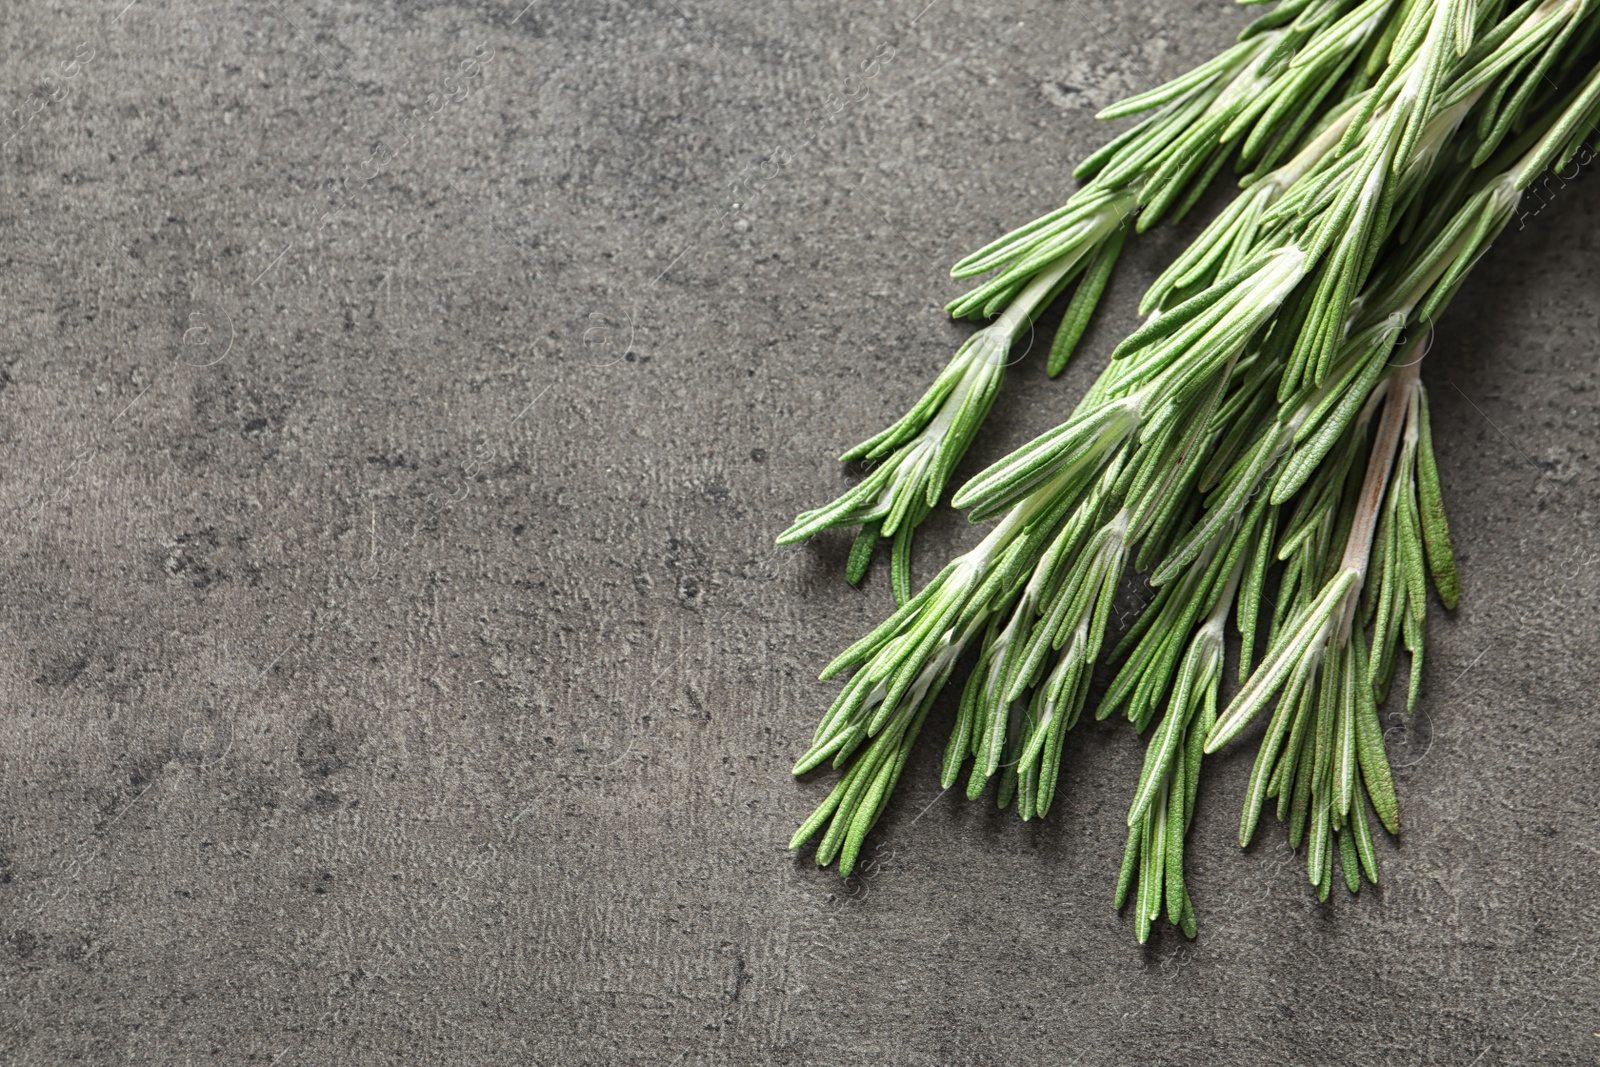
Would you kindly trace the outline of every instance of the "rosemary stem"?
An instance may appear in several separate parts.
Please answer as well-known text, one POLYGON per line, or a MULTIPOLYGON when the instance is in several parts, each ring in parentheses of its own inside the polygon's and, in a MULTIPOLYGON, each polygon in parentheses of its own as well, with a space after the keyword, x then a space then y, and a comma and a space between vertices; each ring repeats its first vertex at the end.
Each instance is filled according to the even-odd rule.
MULTIPOLYGON (((1358 591, 1364 582, 1385 490, 1399 443, 1411 394, 1419 379, 1421 363, 1431 331, 1418 333, 1401 351, 1402 362, 1388 375, 1384 411, 1370 455, 1356 510, 1341 562, 1341 570, 1353 571, 1358 578, 1353 588, 1358 591)), ((1351 596, 1346 604, 1340 628, 1340 644, 1348 635, 1360 596, 1351 596)))
POLYGON ((1035 276, 995 321, 991 328, 1013 341, 1030 324, 1034 313, 1047 299, 1063 276, 1077 264, 1082 252, 1064 256, 1054 265, 1035 276))

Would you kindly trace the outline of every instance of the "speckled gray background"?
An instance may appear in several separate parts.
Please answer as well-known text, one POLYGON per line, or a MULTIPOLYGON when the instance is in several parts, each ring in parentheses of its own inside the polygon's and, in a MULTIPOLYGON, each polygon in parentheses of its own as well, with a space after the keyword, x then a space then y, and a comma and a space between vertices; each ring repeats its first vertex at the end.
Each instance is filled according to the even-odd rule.
MULTIPOLYGON (((1190 851, 1201 938, 1163 934, 1142 950, 1109 902, 1140 745, 1124 724, 1083 725, 1067 746, 1062 800, 1042 825, 938 795, 938 716, 849 884, 782 849, 827 784, 786 774, 836 688, 814 672, 891 603, 882 575, 853 591, 839 580, 845 537, 778 551, 772 536, 845 483, 833 456, 905 408, 965 333, 940 315, 950 261, 1063 197, 1071 164, 1102 138, 1093 110, 1215 53, 1247 17, 1224 1, 672 2, 56 1, 1 11, 0 382, 0 1063, 49 1064, 1592 1064, 1600 1053, 1596 672, 1600 665, 1597 445, 1600 183, 1584 174, 1503 238, 1449 315, 1426 372, 1466 593, 1458 614, 1436 613, 1420 712, 1388 722, 1407 830, 1381 846, 1383 889, 1317 906, 1276 825, 1246 854, 1232 844, 1249 747, 1212 760, 1190 851)), ((1184 236, 1165 229, 1136 245, 1077 366, 1051 384, 1036 356, 1017 366, 968 472, 1059 420, 1133 316, 1133 299, 1184 236)), ((958 517, 940 518, 922 543, 925 567, 976 536, 958 517)))

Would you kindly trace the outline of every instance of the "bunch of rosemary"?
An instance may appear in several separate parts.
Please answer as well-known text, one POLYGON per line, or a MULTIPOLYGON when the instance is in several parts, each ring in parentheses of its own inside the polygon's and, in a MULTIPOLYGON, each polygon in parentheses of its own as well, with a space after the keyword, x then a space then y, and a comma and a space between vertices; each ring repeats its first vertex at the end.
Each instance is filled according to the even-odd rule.
POLYGON ((1410 656, 1408 709, 1418 697, 1429 582, 1448 608, 1459 595, 1419 369, 1432 326, 1539 174, 1568 162, 1600 119, 1600 0, 1287 0, 1249 26, 1230 50, 1172 82, 1110 108, 1101 117, 1144 116, 1076 169, 1085 184, 1060 207, 960 261, 955 276, 989 278, 948 307, 952 314, 986 321, 905 417, 844 455, 875 464, 864 479, 833 503, 800 516, 779 541, 794 542, 831 527, 860 526, 846 576, 860 580, 880 539, 890 539, 898 611, 827 666, 823 678, 854 668, 794 773, 830 762, 844 774, 790 845, 823 833, 815 857, 847 873, 888 799, 936 697, 964 663, 968 671, 941 768, 946 788, 965 776, 969 799, 988 791, 1027 820, 1047 813, 1056 790, 1063 739, 1085 709, 1118 586, 1131 564, 1157 592, 1107 658, 1117 669, 1094 714, 1123 713, 1151 737, 1131 807, 1117 905, 1133 900, 1139 941, 1162 914, 1192 937, 1195 921, 1182 855, 1204 757, 1271 709, 1245 798, 1239 838, 1246 845, 1268 800, 1306 855, 1310 882, 1327 898, 1336 857, 1349 890, 1378 877, 1367 805, 1390 833, 1399 831, 1398 806, 1377 717, 1404 647, 1410 656), (1065 289, 1074 288, 1048 358, 1052 377, 1071 358, 1129 233, 1186 214, 1229 161, 1243 174, 1240 192, 1148 290, 1144 324, 1122 342, 1070 418, 960 486, 951 503, 998 524, 912 596, 909 560, 912 533, 938 502, 999 392, 1010 346, 1065 289), (1238 693, 1219 710, 1229 620, 1241 634, 1238 693))

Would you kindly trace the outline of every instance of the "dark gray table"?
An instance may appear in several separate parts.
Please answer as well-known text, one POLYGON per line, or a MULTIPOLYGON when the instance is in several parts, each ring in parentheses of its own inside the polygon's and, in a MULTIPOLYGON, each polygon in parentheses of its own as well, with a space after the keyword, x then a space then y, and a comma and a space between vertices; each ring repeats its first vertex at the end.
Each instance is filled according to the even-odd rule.
MULTIPOLYGON (((5 597, 0 598, 0 1061, 10 1064, 724 1064, 1589 1064, 1600 1054, 1595 683, 1600 654, 1596 441, 1600 183, 1585 173, 1504 237, 1451 312, 1426 373, 1464 580, 1463 608, 1436 617, 1417 721, 1389 720, 1407 831, 1381 843, 1382 890, 1317 906, 1275 823, 1243 854, 1233 841, 1249 746, 1212 760, 1190 847, 1200 940, 1163 933, 1142 950, 1109 901, 1141 745, 1124 723, 1081 726, 1068 744, 1061 801, 1042 825, 938 794, 935 723, 849 884, 782 848, 828 781, 793 782, 786 773, 836 689, 814 672, 891 603, 883 574, 856 592, 838 578, 847 538, 778 551, 772 536, 846 483, 832 456, 904 409, 965 333, 940 315, 955 257, 1061 200, 1071 165, 1104 136, 1093 110, 1214 54, 1248 16, 1224 3, 906 3, 367 3, 114 0, 90 5, 10 5, 0 17, 5 118, 0 398, 5 597)), ((1162 230, 1137 243, 1077 366, 1052 384, 1035 356, 1017 367, 967 473, 1057 422, 1134 319, 1135 296, 1191 231, 1162 230)), ((922 541, 925 571, 976 534, 948 515, 922 541)))

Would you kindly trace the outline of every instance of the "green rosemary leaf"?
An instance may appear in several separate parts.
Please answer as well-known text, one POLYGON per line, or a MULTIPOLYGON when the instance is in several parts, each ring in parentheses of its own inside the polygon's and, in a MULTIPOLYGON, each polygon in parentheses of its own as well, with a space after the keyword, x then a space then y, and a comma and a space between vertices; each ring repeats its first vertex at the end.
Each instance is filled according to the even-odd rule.
POLYGON ((883 761, 874 775, 864 797, 847 826, 838 859, 841 876, 848 877, 853 870, 862 843, 867 832, 876 821, 886 800, 891 782, 900 766, 900 761, 897 754, 883 761))
POLYGON ((852 544, 846 568, 846 581, 852 585, 859 585, 868 570, 874 549, 879 539, 881 522, 873 521, 863 524, 852 544))
POLYGON ((1289 621, 1308 606, 1308 590, 1312 588, 1310 580, 1303 573, 1308 561, 1306 553, 1297 553, 1282 570, 1279 577, 1278 596, 1272 612, 1266 643, 1267 654, 1278 647, 1289 621))
POLYGON ((1014 762, 1004 768, 996 795, 995 802, 997 809, 1003 810, 1009 807, 1019 792, 1019 773, 1014 762))
POLYGON ((1331 855, 1331 838, 1332 832, 1330 810, 1325 797, 1326 782, 1320 791, 1313 775, 1311 810, 1309 817, 1309 837, 1306 844, 1307 852, 1307 872, 1309 881, 1317 889, 1318 900, 1326 900, 1327 894, 1324 883, 1331 885, 1329 866, 1331 855))
POLYGON ((1354 571, 1344 570, 1324 588, 1315 601, 1300 613, 1291 633, 1268 657, 1234 698, 1206 741, 1206 753, 1214 752, 1244 728, 1271 697, 1293 677, 1298 677, 1314 666, 1330 634, 1335 614, 1343 609, 1345 599, 1358 584, 1359 578, 1354 571))
POLYGON ((1167 797, 1164 792, 1150 818, 1145 820, 1145 837, 1143 847, 1143 869, 1140 874, 1136 936, 1140 943, 1145 943, 1152 922, 1159 917, 1163 897, 1162 884, 1166 866, 1166 827, 1167 797))
POLYGON ((1453 610, 1459 602, 1459 587, 1455 557, 1444 508, 1438 472, 1433 450, 1427 393, 1419 387, 1420 414, 1418 420, 1417 478, 1422 532, 1429 566, 1436 590, 1445 607, 1453 610))
POLYGON ((1113 231, 1097 251, 1092 262, 1074 294, 1054 338, 1048 358, 1047 375, 1052 378, 1058 376, 1069 361, 1083 335, 1113 272, 1126 238, 1126 227, 1119 227, 1113 231))
POLYGON ((1186 713, 1197 695, 1195 691, 1201 669, 1200 657, 1205 653, 1192 648, 1179 675, 1172 704, 1159 729, 1148 745, 1140 783, 1126 820, 1130 826, 1141 820, 1146 814, 1160 787, 1171 775, 1183 735, 1186 713))
MULTIPOLYGON (((1314 742, 1309 733, 1301 748, 1294 777, 1293 797, 1291 801, 1287 837, 1291 849, 1297 849, 1301 846, 1311 809, 1312 791, 1311 787, 1314 757, 1314 742)), ((1314 731, 1315 721, 1308 723, 1308 731, 1314 731)), ((1309 717, 1314 720, 1314 715, 1309 717)))
POLYGON ((1143 841, 1143 826, 1129 827, 1122 866, 1117 881, 1114 897, 1114 907, 1119 910, 1123 908, 1127 902, 1129 892, 1134 882, 1135 875, 1139 868, 1143 841))
POLYGON ((1254 657, 1260 608, 1279 511, 1278 506, 1270 506, 1265 509, 1264 525, 1256 536, 1245 579, 1240 589, 1237 615, 1241 637, 1241 651, 1238 677, 1241 683, 1249 676, 1254 657))
POLYGON ((1240 42, 1221 54, 1187 73, 1156 88, 1125 99, 1100 111, 1095 117, 1101 120, 1110 120, 1158 107, 1173 101, 1217 79, 1260 53, 1260 46, 1251 42, 1240 42))
POLYGON ((1335 820, 1341 827, 1350 810, 1356 789, 1358 758, 1355 751, 1356 689, 1366 687, 1365 674, 1357 672, 1353 642, 1346 642, 1336 676, 1338 684, 1332 699, 1333 707, 1332 794, 1335 820))
POLYGON ((1381 510, 1368 566, 1369 579, 1363 585, 1360 624, 1363 628, 1370 628, 1374 626, 1379 606, 1379 600, 1385 584, 1391 582, 1394 560, 1390 547, 1392 536, 1390 516, 1392 509, 1385 505, 1381 510), (1372 580, 1371 576, 1377 576, 1377 580, 1372 580))
MULTIPOLYGON (((1399 833, 1398 803, 1389 766, 1376 704, 1369 687, 1359 687, 1357 692, 1356 715, 1356 751, 1366 789, 1381 822, 1391 834, 1399 833)), ((1364 657, 1362 648, 1357 645, 1358 665, 1364 657)), ((1352 635, 1352 641, 1360 641, 1360 634, 1352 635)))
POLYGON ((818 845, 815 855, 818 866, 826 866, 837 857, 860 799, 870 785, 873 777, 881 765, 890 745, 890 740, 887 735, 878 739, 842 777, 835 790, 840 795, 836 801, 831 797, 824 804, 832 803, 833 811, 822 840, 818 845))
POLYGON ((1417 625, 1425 620, 1426 602, 1426 568, 1424 560, 1424 550, 1417 511, 1416 488, 1411 467, 1406 467, 1396 479, 1390 491, 1397 495, 1397 543, 1400 550, 1401 567, 1406 587, 1407 616, 1417 625))
MULTIPOLYGON (((1257 18, 1240 32, 1239 41, 1247 40, 1268 30, 1275 29, 1293 22, 1315 0, 1290 0, 1290 2, 1281 4, 1270 12, 1257 18)), ((1252 0, 1252 2, 1266 2, 1266 0, 1252 0)))
POLYGON ((1385 504, 1379 532, 1383 539, 1378 587, 1372 626, 1374 652, 1369 668, 1369 683, 1381 700, 1386 697, 1399 631, 1402 610, 1401 597, 1405 586, 1401 570, 1404 565, 1399 549, 1398 502, 1392 497, 1385 504))
POLYGON ((1401 0, 1399 14, 1387 20, 1377 38, 1372 44, 1364 70, 1365 75, 1370 78, 1380 73, 1391 59, 1393 46, 1399 31, 1406 20, 1405 15, 1417 0, 1401 0))
POLYGON ((1352 806, 1352 834, 1359 861, 1368 881, 1376 885, 1379 879, 1376 854, 1366 816, 1366 797, 1357 794, 1352 806))
POLYGON ((916 523, 904 523, 896 533, 893 542, 891 558, 891 578, 894 596, 897 604, 903 607, 912 601, 911 558, 912 536, 916 523))
POLYGON ((1313 756, 1312 783, 1313 795, 1318 798, 1319 806, 1329 809, 1331 821, 1331 788, 1336 736, 1337 700, 1340 683, 1338 675, 1341 658, 1332 654, 1325 654, 1320 661, 1320 674, 1317 692, 1313 756))
POLYGON ((1360 893, 1361 873, 1353 833, 1347 829, 1337 833, 1341 869, 1348 890, 1352 895, 1360 893))
MULTIPOLYGON (((941 766, 941 788, 948 789, 953 786, 965 761, 971 753, 972 740, 983 675, 984 658, 980 658, 979 665, 969 675, 959 704, 956 724, 947 742, 941 766)), ((992 645, 993 631, 992 625, 990 638, 985 644, 985 659, 992 645)))
POLYGON ((1197 918, 1192 899, 1186 889, 1184 896, 1184 911, 1179 921, 1180 929, 1187 939, 1194 940, 1197 935, 1197 918))
POLYGON ((1172 780, 1168 790, 1168 801, 1165 822, 1165 898, 1169 921, 1175 925, 1181 925, 1187 895, 1183 869, 1184 840, 1187 824, 1184 802, 1187 792, 1184 765, 1180 762, 1173 769, 1172 780))
POLYGON ((1287 817, 1295 786, 1295 778, 1302 766, 1302 758, 1307 752, 1315 717, 1308 693, 1303 695, 1296 709, 1288 738, 1267 787, 1266 797, 1278 797, 1277 817, 1281 822, 1287 817))
POLYGON ((1308 670, 1297 673, 1285 692, 1280 697, 1253 766, 1246 793, 1239 833, 1240 847, 1246 847, 1252 840, 1262 806, 1265 799, 1275 760, 1289 734, 1292 721, 1305 714, 1305 707, 1313 703, 1317 690, 1308 670))
POLYGON ((1406 710, 1408 714, 1414 713, 1420 691, 1424 652, 1423 626, 1417 622, 1414 614, 1408 613, 1403 624, 1402 629, 1411 660, 1406 710))
POLYGON ((1147 178, 1141 193, 1141 209, 1135 224, 1136 232, 1143 233, 1160 221, 1171 211, 1174 222, 1180 221, 1188 208, 1203 194, 1222 167, 1235 154, 1238 138, 1223 134, 1220 139, 1214 128, 1209 126, 1193 130, 1174 145, 1163 167, 1147 178))
POLYGON ((1202 763, 1204 737, 1216 720, 1218 697, 1218 687, 1222 673, 1220 657, 1216 665, 1215 676, 1203 691, 1200 706, 1188 725, 1184 743, 1185 783, 1184 827, 1186 832, 1192 822, 1202 763))
POLYGON ((787 847, 791 851, 799 848, 815 834, 829 819, 837 808, 846 790, 842 779, 822 802, 796 831, 790 840, 787 847))

